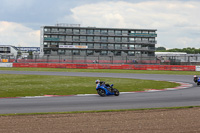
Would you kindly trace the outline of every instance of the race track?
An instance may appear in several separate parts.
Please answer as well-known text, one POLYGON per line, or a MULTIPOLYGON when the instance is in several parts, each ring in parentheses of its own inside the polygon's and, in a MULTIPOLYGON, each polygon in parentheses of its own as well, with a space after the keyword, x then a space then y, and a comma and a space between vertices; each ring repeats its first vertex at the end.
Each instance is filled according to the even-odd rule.
MULTIPOLYGON (((97 95, 85 96, 72 96, 54 97, 50 97, 20 98, 10 98, 0 99, 0 114, 17 113, 24 113, 47 112, 57 112, 76 111, 99 110, 122 109, 126 109, 149 108, 165 107, 186 106, 200 106, 200 87, 197 87, 193 82, 193 75, 169 75, 147 74, 128 74, 106 73, 93 73, 75 72, 77 73, 69 72, 48 72, 14 71, 0 71, 0 74, 20 74, 43 75, 51 75, 72 76, 95 77, 109 77, 122 78, 145 79, 158 80, 171 81, 184 82, 193 84, 193 87, 188 88, 184 89, 170 91, 150 92, 144 92, 129 94, 122 94, 117 97, 115 96, 101 97, 97 95)), ((96 79, 94 77, 94 82, 96 79)))

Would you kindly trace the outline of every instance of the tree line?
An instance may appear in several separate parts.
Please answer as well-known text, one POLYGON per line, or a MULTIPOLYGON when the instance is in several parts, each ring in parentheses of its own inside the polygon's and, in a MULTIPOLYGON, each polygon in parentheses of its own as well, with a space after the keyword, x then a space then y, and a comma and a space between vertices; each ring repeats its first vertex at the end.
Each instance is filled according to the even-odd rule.
POLYGON ((156 52, 186 52, 188 54, 199 54, 200 52, 200 48, 198 49, 193 48, 189 47, 180 49, 178 48, 168 49, 168 50, 164 47, 157 47, 156 50, 156 52))

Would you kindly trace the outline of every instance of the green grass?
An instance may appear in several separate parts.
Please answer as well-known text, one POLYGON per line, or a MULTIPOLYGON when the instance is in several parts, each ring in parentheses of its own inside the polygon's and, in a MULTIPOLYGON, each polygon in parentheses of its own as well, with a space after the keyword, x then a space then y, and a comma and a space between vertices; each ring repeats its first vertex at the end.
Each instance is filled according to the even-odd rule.
POLYGON ((163 110, 163 109, 167 110, 176 109, 176 110, 181 109, 198 108, 200 108, 200 106, 185 106, 181 107, 171 107, 155 108, 149 108, 133 109, 127 109, 111 110, 105 110, 89 111, 80 111, 64 112, 53 112, 37 113, 23 113, 7 114, 0 114, 0 116, 14 116, 19 115, 17 116, 24 115, 43 115, 58 114, 70 114, 85 113, 95 113, 110 112, 117 112, 132 111, 143 111, 148 110, 146 111, 151 110, 163 110))
POLYGON ((141 74, 163 74, 180 75, 200 75, 200 72, 194 71, 168 71, 152 70, 128 70, 112 69, 74 69, 58 68, 4 68, 0 67, 0 70, 5 70, 22 71, 43 71, 60 72, 88 72, 105 73, 124 73, 141 74))
POLYGON ((113 78, 109 78, 87 77, 79 77, 61 76, 57 76, 35 75, 24 75, 4 74, 0 74, 0 97, 14 97, 33 96, 54 95, 64 95, 85 94, 96 94, 95 86, 95 80, 98 79, 107 83, 113 83, 116 88, 120 91, 122 92, 133 91, 143 91, 147 89, 159 89, 175 87, 179 85, 180 84, 169 82, 161 81, 145 80, 133 79, 113 78))

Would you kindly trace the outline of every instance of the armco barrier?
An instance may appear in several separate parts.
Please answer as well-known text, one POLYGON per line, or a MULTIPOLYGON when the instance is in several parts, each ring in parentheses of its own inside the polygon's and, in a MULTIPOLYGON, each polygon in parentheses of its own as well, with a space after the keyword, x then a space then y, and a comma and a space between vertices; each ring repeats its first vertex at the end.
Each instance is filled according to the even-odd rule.
POLYGON ((176 65, 144 65, 136 64, 132 65, 124 64, 121 65, 117 64, 72 64, 54 63, 13 63, 13 67, 30 67, 47 68, 70 68, 77 69, 75 68, 82 69, 121 69, 138 70, 161 70, 178 71, 194 71, 196 70, 196 66, 192 66, 176 65))

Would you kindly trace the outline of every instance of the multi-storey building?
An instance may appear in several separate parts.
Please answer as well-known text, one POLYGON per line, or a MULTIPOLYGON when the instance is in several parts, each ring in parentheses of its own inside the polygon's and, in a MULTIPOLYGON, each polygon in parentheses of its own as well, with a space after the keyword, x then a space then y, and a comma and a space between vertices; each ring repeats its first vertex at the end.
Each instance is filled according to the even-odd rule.
POLYGON ((92 56, 130 56, 135 57, 139 56, 146 57, 155 57, 155 47, 157 34, 156 33, 157 29, 142 29, 108 28, 86 27, 81 27, 78 25, 57 25, 55 26, 45 26, 41 27, 41 42, 40 51, 41 55, 69 55, 92 56))
POLYGON ((16 57, 18 51, 14 46, 8 45, 0 45, 0 58, 7 58, 10 57, 8 58, 12 57, 10 58, 14 57, 12 58, 16 57))

